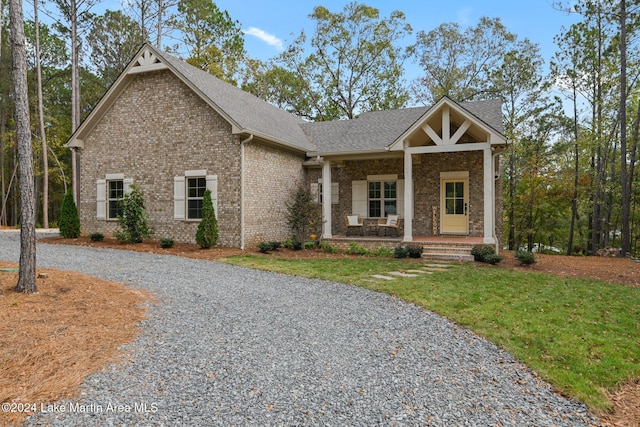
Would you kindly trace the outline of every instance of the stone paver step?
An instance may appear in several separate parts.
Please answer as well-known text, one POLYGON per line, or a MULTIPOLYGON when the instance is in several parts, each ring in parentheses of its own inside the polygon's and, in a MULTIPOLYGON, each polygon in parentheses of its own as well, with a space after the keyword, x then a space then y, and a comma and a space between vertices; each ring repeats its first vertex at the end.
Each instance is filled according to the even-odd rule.
POLYGON ((413 277, 418 277, 418 275, 417 274, 413 274, 397 271, 393 271, 388 273, 390 275, 402 277, 412 278, 413 277))
POLYGON ((370 276, 372 277, 383 280, 394 280, 394 277, 391 277, 379 274, 378 274, 370 276))

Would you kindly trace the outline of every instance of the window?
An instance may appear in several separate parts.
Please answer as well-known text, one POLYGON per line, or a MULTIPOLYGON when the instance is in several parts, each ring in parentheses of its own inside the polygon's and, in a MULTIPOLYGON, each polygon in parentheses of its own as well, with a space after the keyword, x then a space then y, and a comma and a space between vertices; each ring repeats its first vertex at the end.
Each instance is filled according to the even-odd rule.
POLYGON ((108 207, 107 212, 108 214, 107 219, 116 219, 121 213, 121 209, 119 205, 119 200, 123 198, 124 194, 124 184, 123 180, 114 180, 110 181, 107 181, 108 195, 107 201, 108 207))
POLYGON ((133 179, 124 177, 122 173, 106 174, 105 179, 98 179, 96 182, 96 216, 98 220, 115 220, 121 212, 119 205, 119 201, 127 194, 131 192, 131 187, 133 184, 133 179))
POLYGON ((447 214, 456 214, 458 215, 465 214, 464 207, 464 182, 446 182, 445 187, 445 208, 447 214))
MULTIPOLYGON (((319 179, 317 183, 311 183, 311 192, 312 198, 315 203, 322 204, 323 200, 323 186, 322 179, 319 179)), ((339 182, 331 182, 331 204, 339 204, 339 182)))
POLYGON ((395 181, 368 181, 368 205, 369 209, 368 216, 371 218, 378 218, 385 217, 389 214, 393 214, 397 213, 397 182, 395 181))
POLYGON ((206 189, 206 177, 194 177, 186 179, 187 187, 187 219, 201 219, 202 217, 203 196, 206 189))
POLYGON ((389 214, 404 215, 404 179, 398 179, 398 175, 394 174, 387 174, 385 175, 368 175, 366 180, 355 180, 351 182, 352 198, 352 206, 351 213, 359 215, 366 218, 382 218, 389 214))
POLYGON ((208 188, 211 192, 211 197, 216 217, 218 217, 218 205, 217 194, 218 180, 217 175, 207 175, 207 170, 187 170, 184 175, 174 177, 174 219, 179 220, 200 220, 202 217, 202 210, 204 193, 208 188))

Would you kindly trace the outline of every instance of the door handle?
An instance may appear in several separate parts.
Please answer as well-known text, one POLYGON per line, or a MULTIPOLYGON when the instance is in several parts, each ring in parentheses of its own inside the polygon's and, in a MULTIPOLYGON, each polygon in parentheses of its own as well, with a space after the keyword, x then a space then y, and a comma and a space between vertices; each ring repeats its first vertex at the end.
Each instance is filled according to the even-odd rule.
POLYGON ((468 207, 468 203, 465 203, 464 206, 464 214, 467 215, 468 207))

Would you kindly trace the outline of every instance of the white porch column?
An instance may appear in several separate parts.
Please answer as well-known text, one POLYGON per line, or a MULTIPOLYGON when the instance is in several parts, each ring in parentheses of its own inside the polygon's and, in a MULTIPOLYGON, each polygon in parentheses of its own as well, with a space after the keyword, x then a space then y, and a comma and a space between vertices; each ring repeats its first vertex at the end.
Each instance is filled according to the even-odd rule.
POLYGON ((323 162, 322 177, 322 217, 323 221, 322 238, 328 239, 332 237, 331 193, 331 163, 325 158, 323 162))
POLYGON ((494 185, 493 158, 491 148, 483 148, 483 165, 484 187, 483 199, 484 201, 484 243, 489 244, 495 244, 493 225, 494 221, 495 200, 494 195, 494 185))
POLYGON ((413 241, 412 222, 414 205, 413 194, 414 196, 413 187, 412 162, 412 157, 411 153, 405 150, 404 155, 404 241, 408 242, 413 241))

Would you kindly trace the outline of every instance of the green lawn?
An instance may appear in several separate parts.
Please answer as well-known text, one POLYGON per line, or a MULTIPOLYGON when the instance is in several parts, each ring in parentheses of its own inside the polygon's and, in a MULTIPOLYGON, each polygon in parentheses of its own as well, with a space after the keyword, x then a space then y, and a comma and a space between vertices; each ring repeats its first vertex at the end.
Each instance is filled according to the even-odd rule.
POLYGON ((268 257, 246 255, 225 259, 227 263, 289 274, 343 282, 394 295, 399 298, 418 304, 474 331, 508 350, 564 393, 582 401, 594 410, 609 409, 610 405, 603 390, 614 390, 616 386, 640 377, 640 289, 592 280, 560 277, 541 273, 516 271, 489 266, 477 266, 473 263, 457 264, 448 270, 414 278, 398 278, 393 281, 371 280, 372 274, 411 269, 422 266, 422 261, 374 258, 350 259, 303 259, 297 260, 278 258, 276 253, 268 257))

